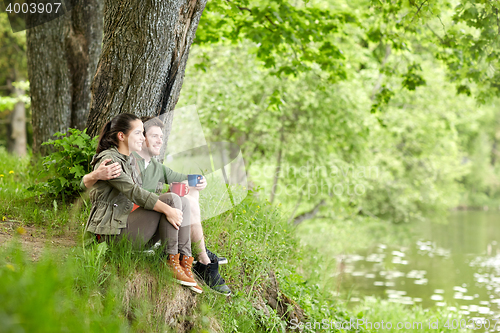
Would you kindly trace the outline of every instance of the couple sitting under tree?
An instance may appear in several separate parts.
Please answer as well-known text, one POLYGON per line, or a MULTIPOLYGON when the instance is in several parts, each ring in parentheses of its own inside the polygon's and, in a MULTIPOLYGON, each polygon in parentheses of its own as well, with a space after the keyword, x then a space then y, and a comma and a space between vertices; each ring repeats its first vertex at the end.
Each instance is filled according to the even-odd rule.
POLYGON ((107 123, 103 128, 99 140, 97 150, 92 162, 94 170, 82 178, 82 187, 91 189, 89 194, 92 205, 91 212, 85 228, 86 233, 99 242, 117 242, 124 238, 132 242, 135 248, 145 248, 161 241, 161 250, 168 258, 168 265, 173 271, 176 281, 200 294, 203 290, 195 281, 192 270, 212 289, 227 296, 231 291, 219 274, 218 265, 228 261, 211 253, 205 246, 199 206, 199 191, 207 186, 206 180, 203 176, 195 186, 189 186, 189 194, 161 193, 165 184, 187 181, 188 175, 175 172, 151 157, 159 155, 163 144, 163 124, 159 118, 140 118, 131 114, 120 114, 107 123), (193 266, 194 259, 191 250, 191 242, 196 243, 197 261, 193 266))

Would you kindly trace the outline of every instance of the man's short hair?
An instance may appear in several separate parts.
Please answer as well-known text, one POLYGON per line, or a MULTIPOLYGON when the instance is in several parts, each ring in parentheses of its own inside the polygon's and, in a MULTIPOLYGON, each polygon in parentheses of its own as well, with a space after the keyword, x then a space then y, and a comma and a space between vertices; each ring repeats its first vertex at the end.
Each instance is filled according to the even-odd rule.
POLYGON ((158 117, 144 116, 140 118, 144 125, 144 134, 145 136, 148 130, 149 132, 149 129, 155 126, 157 126, 161 128, 163 131, 164 125, 164 124, 158 117))

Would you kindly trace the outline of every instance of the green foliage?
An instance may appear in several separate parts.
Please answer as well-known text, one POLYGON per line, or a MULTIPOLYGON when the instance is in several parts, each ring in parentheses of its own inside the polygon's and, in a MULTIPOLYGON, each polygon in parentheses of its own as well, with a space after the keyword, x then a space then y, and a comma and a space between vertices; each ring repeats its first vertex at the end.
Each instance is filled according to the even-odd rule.
POLYGON ((21 82, 16 82, 12 83, 12 86, 23 90, 25 93, 19 96, 14 97, 8 96, 2 97, 4 96, 0 96, 0 112, 2 112, 6 110, 11 110, 14 108, 15 104, 19 102, 23 102, 26 106, 27 107, 29 107, 31 102, 29 95, 27 93, 29 89, 29 82, 25 81, 19 81, 21 82))
MULTIPOLYGON (((56 249, 46 249, 42 257, 36 262, 29 261, 26 253, 21 252, 18 242, 14 240, 0 249, 0 277, 4 283, 0 287, 0 319, 0 331, 5 332, 33 331, 42 332, 60 332, 64 331, 87 332, 107 331, 114 332, 160 331, 165 332, 173 331, 164 320, 165 311, 158 311, 158 306, 167 306, 172 300, 168 297, 179 288, 172 278, 162 258, 158 256, 149 257, 133 250, 130 244, 126 243, 108 246, 104 243, 86 248, 56 249), (140 290, 143 288, 153 296, 142 299, 133 296, 132 285, 140 290)), ((189 319, 193 325, 197 325, 196 309, 193 318, 189 319)))
POLYGON ((484 206, 497 207, 500 199, 500 166, 498 162, 499 154, 497 148, 500 137, 500 114, 495 111, 495 104, 492 104, 488 112, 481 115, 475 123, 459 127, 467 155, 463 158, 462 162, 470 171, 460 180, 466 190, 462 195, 460 204, 477 208, 484 208, 484 206))
POLYGON ((82 131, 75 129, 69 129, 68 133, 55 133, 54 136, 59 138, 55 140, 49 140, 42 145, 51 145, 55 151, 44 157, 43 162, 44 169, 42 175, 49 178, 45 183, 38 184, 34 188, 44 194, 60 198, 76 196, 80 190, 80 183, 83 176, 92 171, 91 162, 97 147, 97 137, 92 138, 86 134, 86 130, 82 131))
POLYGON ((17 98, 9 97, 0 97, 0 112, 4 111, 5 110, 11 110, 15 107, 14 106, 18 101, 18 99, 17 98))
POLYGON ((26 35, 25 31, 13 33, 8 19, 7 13, 1 11, 0 16, 0 48, 2 51, 0 54, 0 85, 6 85, 7 80, 16 81, 27 78, 26 46, 26 35))
MULTIPOLYGON (((393 91, 389 88, 387 86, 383 85, 379 91, 374 95, 374 102, 371 107, 371 113, 376 113, 376 112, 381 110, 388 105, 392 97, 395 95, 393 91)), ((381 126, 385 127, 388 126, 384 124, 380 119, 381 118, 376 118, 378 119, 381 126)))
POLYGON ((500 87, 500 77, 498 73, 500 66, 498 51, 500 40, 500 27, 498 17, 498 6, 493 2, 486 0, 470 0, 458 2, 444 0, 428 2, 396 2, 372 1, 373 7, 381 14, 378 19, 389 27, 394 27, 398 33, 396 35, 408 40, 416 38, 423 41, 422 45, 437 59, 441 60, 447 67, 450 81, 456 84, 458 92, 470 94, 469 85, 473 85, 477 87, 475 95, 480 102, 484 102, 498 95, 498 91, 500 87))
MULTIPOLYGON (((17 103, 22 102, 29 113, 31 102, 29 95, 29 82, 25 81, 21 81, 17 82, 12 82, 10 92, 11 90, 11 95, 3 96, 0 93, 0 123, 10 123, 11 112, 14 108, 17 103), (15 90, 14 91, 14 87, 19 89, 15 90)), ((7 135, 10 132, 7 130, 7 126, 0 126, 0 144, 8 142, 7 135)), ((32 125, 28 124, 27 132, 28 136, 27 141, 29 141, 29 137, 31 137, 31 126, 32 125)))
POLYGON ((419 73, 420 70, 421 72, 421 66, 417 64, 412 64, 408 69, 407 73, 404 75, 404 79, 402 83, 403 87, 407 88, 409 90, 414 91, 417 87, 425 85, 425 80, 419 73))
MULTIPOLYGON (((399 71, 423 77, 412 76, 411 87, 397 76, 379 75, 374 59, 366 58, 368 66, 351 80, 345 80, 327 88, 321 80, 321 70, 301 74, 298 78, 279 81, 266 70, 247 65, 254 63, 255 58, 245 52, 250 46, 243 44, 236 48, 218 46, 212 49, 193 49, 191 53, 192 61, 196 63, 201 52, 215 60, 202 72, 192 69, 187 77, 180 106, 197 102, 200 119, 207 129, 206 136, 209 141, 233 141, 241 146, 251 180, 269 193, 273 184, 278 154, 281 149, 281 169, 276 196, 292 212, 295 206, 299 206, 297 213, 310 210, 323 199, 327 205, 321 209, 321 216, 337 217, 358 213, 377 216, 398 222, 445 214, 447 208, 458 203, 459 181, 468 169, 460 164, 463 152, 461 133, 478 119, 492 110, 485 106, 478 110, 473 99, 463 95, 456 97, 453 86, 446 82, 444 71, 435 61, 424 59, 411 60, 399 71), (354 186, 358 186, 358 194, 354 194, 354 186), (196 84, 191 86, 190 77, 196 84)), ((403 60, 390 58, 384 66, 395 66, 403 60)), ((358 50, 346 48, 348 56, 358 50)))
POLYGON ((317 66, 329 74, 329 80, 334 81, 346 78, 344 51, 336 45, 332 38, 343 30, 345 24, 352 23, 357 25, 357 17, 353 12, 337 9, 331 9, 324 5, 307 2, 300 4, 290 2, 286 0, 272 1, 255 1, 243 0, 231 1, 220 0, 208 2, 200 21, 195 42, 199 44, 207 44, 227 40, 236 43, 244 39, 251 41, 258 46, 252 50, 265 67, 272 69, 271 73, 297 76, 300 72, 307 71, 317 66))

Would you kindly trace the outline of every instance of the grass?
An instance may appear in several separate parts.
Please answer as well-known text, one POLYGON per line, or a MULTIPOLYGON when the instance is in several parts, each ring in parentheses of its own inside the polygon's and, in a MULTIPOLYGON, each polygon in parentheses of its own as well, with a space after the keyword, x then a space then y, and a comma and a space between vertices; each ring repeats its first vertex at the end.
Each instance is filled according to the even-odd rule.
MULTIPOLYGON (((229 263, 220 267, 221 274, 234 293, 228 298, 215 293, 205 286, 203 294, 194 296, 190 291, 174 283, 160 255, 149 257, 132 250, 127 242, 116 246, 95 245, 88 248, 79 247, 47 250, 36 263, 29 260, 30 254, 22 251, 18 236, 0 249, 0 332, 30 331, 39 332, 79 331, 138 332, 164 331, 225 332, 280 332, 290 328, 288 321, 303 310, 302 320, 311 322, 315 321, 342 322, 357 318, 362 312, 370 319, 382 316, 410 316, 412 311, 399 305, 380 303, 377 312, 358 309, 355 315, 338 302, 325 269, 332 261, 321 264, 319 251, 305 247, 299 242, 296 229, 290 225, 282 215, 280 206, 272 205, 251 191, 240 204, 218 215, 203 221, 206 242, 212 251, 228 258, 229 263), (270 306, 272 298, 279 306, 270 306)), ((16 160, 0 149, 0 173, 4 173, 0 192, 1 216, 10 221, 20 221, 20 225, 29 225, 50 230, 56 235, 71 231, 78 237, 88 213, 88 207, 83 199, 73 204, 42 200, 32 195, 27 188, 36 179, 38 166, 31 166, 28 160, 16 160), (13 171, 7 179, 4 170, 13 171)), ((431 318, 434 314, 421 311, 417 318, 431 318)), ((306 328, 304 332, 316 332, 306 328)))
POLYGON ((40 226, 50 233, 56 235, 68 232, 73 232, 80 229, 82 224, 86 219, 90 208, 85 200, 81 199, 70 203, 63 203, 46 197, 34 195, 29 187, 35 183, 39 176, 40 172, 41 164, 32 162, 29 156, 21 159, 8 154, 4 148, 0 146, 0 200, 1 204, 0 213, 0 219, 18 222, 29 225, 40 226))
MULTIPOLYGON (((260 326, 271 328, 271 331, 285 329, 286 323, 280 320, 276 313, 270 308, 264 316, 265 311, 259 310, 254 305, 261 300, 268 278, 268 272, 276 272, 279 283, 282 291, 292 296, 311 317, 326 316, 315 311, 314 307, 307 305, 310 301, 303 296, 313 290, 296 272, 295 267, 300 261, 300 246, 294 235, 294 231, 280 214, 280 210, 269 203, 257 200, 251 192, 249 197, 232 210, 204 222, 206 233, 207 242, 214 251, 230 258, 229 264, 222 267, 222 274, 232 288, 234 293, 231 303, 220 302, 219 298, 215 299, 208 293, 204 296, 209 303, 214 301, 213 314, 219 313, 223 318, 234 318, 224 322, 224 331, 242 332, 257 331, 260 326)), ((329 315, 337 312, 333 309, 329 315)))
MULTIPOLYGON (((55 331, 62 330, 73 325, 72 319, 65 320, 68 311, 73 311, 78 321, 87 318, 86 332, 101 329, 113 331, 121 330, 125 327, 134 331, 146 331, 172 329, 166 324, 162 304, 170 304, 179 288, 173 284, 160 257, 144 257, 125 247, 105 251, 101 248, 82 249, 78 248, 48 251, 39 262, 32 263, 27 260, 30 254, 23 254, 18 245, 12 245, 3 253, 2 272, 8 275, 11 283, 9 293, 4 289, 6 297, 18 300, 27 300, 35 305, 48 301, 47 312, 42 316, 49 316, 55 331), (41 299, 33 299, 24 295, 29 294, 41 295, 41 299), (107 315, 116 319, 106 323, 107 315), (66 305, 56 309, 60 301, 66 305)), ((205 293, 196 297, 196 307, 187 316, 193 330, 212 330, 242 332, 283 330, 286 326, 279 313, 267 305, 263 295, 271 272, 276 274, 280 288, 277 293, 287 293, 302 304, 298 297, 305 295, 309 286, 305 285, 293 268, 300 260, 300 247, 292 229, 281 216, 280 209, 256 198, 252 192, 242 203, 228 210, 227 203, 216 202, 219 211, 226 211, 203 222, 207 241, 213 251, 230 258, 229 264, 221 267, 221 273, 233 290, 233 295, 229 300, 205 287, 205 293), (295 288, 295 283, 301 283, 300 288, 295 288)), ((83 199, 73 205, 34 197, 27 187, 37 179, 37 166, 30 166, 29 159, 18 161, 1 150, 2 160, 2 170, 16 168, 9 181, 2 180, 0 199, 2 206, 1 216, 10 221, 51 230, 56 234, 69 230, 81 232, 88 209, 83 199)), ((14 331, 20 324, 22 328, 33 327, 40 318, 28 316, 35 309, 23 301, 12 305, 0 306, 5 318, 5 323, 11 322, 10 330, 14 331)), ((307 301, 304 307, 311 318, 317 316, 314 306, 307 306, 307 301)), ((218 200, 216 195, 211 200, 218 200)), ((328 314, 336 313, 334 309, 328 314)))
POLYGON ((78 279, 75 284, 75 277, 85 277, 89 271, 85 269, 85 265, 80 265, 81 256, 73 256, 64 260, 57 260, 57 255, 45 256, 36 263, 29 262, 17 243, 13 241, 8 248, 3 248, 0 258, 0 302, 1 332, 17 332, 21 331, 38 332, 60 332, 64 331, 79 332, 93 332, 103 328, 113 331, 124 331, 128 326, 117 306, 115 296, 111 290, 97 297, 93 294, 97 288, 78 288, 78 279))
MULTIPOLYGON (((293 267, 301 258, 294 256, 299 246, 292 231, 280 216, 279 210, 268 203, 258 201, 251 195, 240 205, 227 212, 204 222, 207 242, 214 251, 230 258, 229 263, 221 267, 221 273, 233 290, 233 296, 228 299, 205 288, 205 292, 197 297, 197 305, 190 320, 191 329, 199 330, 219 327, 221 331, 241 332, 282 330, 287 326, 278 313, 268 306, 263 296, 270 272, 276 272, 280 287, 278 292, 287 294, 298 302, 311 318, 347 317, 346 313, 332 309, 327 313, 319 312, 314 299, 314 288, 307 285, 293 267)), ((93 331, 92 327, 114 331, 125 325, 133 330, 146 331, 169 328, 164 322, 160 304, 172 298, 170 292, 161 297, 134 297, 130 298, 124 311, 122 301, 130 291, 130 283, 134 284, 142 294, 154 295, 151 290, 176 290, 160 257, 144 257, 128 248, 124 243, 121 248, 105 250, 96 246, 87 250, 77 248, 64 253, 65 260, 57 260, 62 254, 47 254, 40 262, 29 263, 17 248, 4 256, 10 261, 1 263, 4 274, 11 274, 12 290, 18 290, 14 299, 26 299, 34 304, 43 300, 32 300, 21 295, 33 291, 39 296, 38 289, 49 290, 43 296, 49 304, 57 304, 59 300, 78 313, 75 317, 89 315, 87 331, 93 331), (108 324, 93 324, 93 319, 107 314, 116 315, 116 319, 108 324), (61 280, 68 281, 61 292, 54 290, 61 280), (31 282, 18 285, 15 281, 24 280, 31 282), (35 281, 35 276, 41 277, 35 281), (53 293, 52 297, 45 296, 53 293)), ((1 309, 5 312, 22 318, 23 327, 31 327, 29 323, 41 318, 27 318, 31 307, 21 302, 18 307, 1 309)), ((51 320, 60 322, 58 328, 64 330, 65 325, 72 325, 62 320, 66 313, 63 307, 60 312, 56 311, 51 320)))

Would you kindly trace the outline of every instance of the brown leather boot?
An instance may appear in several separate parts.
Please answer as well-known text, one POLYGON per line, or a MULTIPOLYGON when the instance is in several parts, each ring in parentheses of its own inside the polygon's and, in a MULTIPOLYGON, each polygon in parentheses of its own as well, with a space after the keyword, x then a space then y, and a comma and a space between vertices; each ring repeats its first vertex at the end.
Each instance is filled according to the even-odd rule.
MULTIPOLYGON (((194 258, 190 256, 183 255, 180 264, 182 268, 184 273, 188 278, 193 280, 195 282, 194 276, 192 272, 192 265, 194 258)), ((197 293, 202 293, 203 289, 198 285, 193 286, 189 286, 191 287, 189 288, 197 293)))
POLYGON ((182 285, 186 286, 193 287, 197 285, 196 281, 192 278, 186 276, 184 272, 184 270, 181 266, 179 262, 179 255, 181 254, 169 254, 168 257, 168 265, 172 269, 174 276, 175 280, 182 285))

